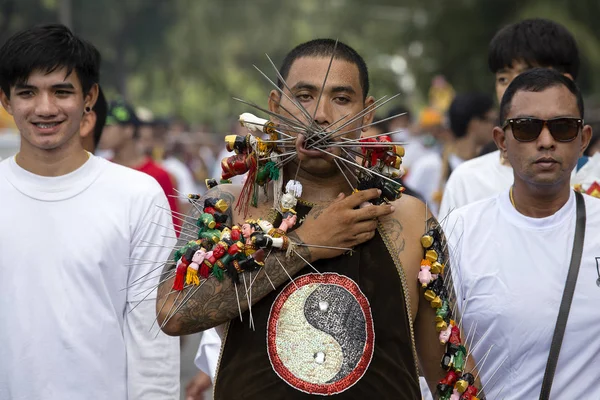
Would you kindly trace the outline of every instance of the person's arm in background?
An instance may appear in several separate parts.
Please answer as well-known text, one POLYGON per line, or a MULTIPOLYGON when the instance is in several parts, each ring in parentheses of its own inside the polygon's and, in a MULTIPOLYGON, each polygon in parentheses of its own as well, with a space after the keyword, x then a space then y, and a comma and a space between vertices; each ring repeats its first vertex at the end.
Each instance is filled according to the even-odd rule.
POLYGON ((437 215, 439 203, 436 197, 440 182, 442 165, 441 160, 437 154, 429 154, 416 161, 411 170, 411 172, 406 178, 404 182, 413 190, 418 193, 421 197, 427 203, 428 207, 432 214, 437 215))
POLYGON ((204 393, 211 385, 214 381, 222 343, 221 339, 215 327, 201 333, 201 339, 197 353, 194 362, 200 371, 190 380, 186 386, 186 400, 200 400, 204 399, 204 393))
POLYGON ((127 352, 127 383, 129 400, 154 400, 179 399, 180 381, 180 348, 179 339, 165 335, 157 324, 150 329, 155 319, 156 288, 162 268, 161 262, 166 261, 176 241, 171 217, 167 211, 159 207, 168 208, 168 201, 157 183, 152 193, 144 194, 138 203, 132 205, 131 227, 132 231, 131 260, 153 260, 157 263, 140 263, 130 266, 127 297, 127 305, 125 310, 124 335, 127 352), (150 295, 141 301, 149 292, 150 295))

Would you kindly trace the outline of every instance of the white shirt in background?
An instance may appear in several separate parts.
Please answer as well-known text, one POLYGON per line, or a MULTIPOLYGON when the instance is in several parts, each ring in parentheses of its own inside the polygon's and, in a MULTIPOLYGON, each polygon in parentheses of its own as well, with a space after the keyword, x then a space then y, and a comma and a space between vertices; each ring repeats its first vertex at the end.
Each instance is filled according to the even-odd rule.
MULTIPOLYGON (((410 172, 406 177, 404 181, 407 186, 418 193, 426 201, 428 208, 434 216, 437 216, 439 209, 439 202, 440 190, 443 189, 445 182, 441 182, 443 165, 443 161, 442 156, 434 152, 428 152, 420 160, 416 160, 410 172)), ((448 162, 451 170, 452 171, 462 164, 464 160, 452 153, 448 158, 448 162)))
POLYGON ((156 206, 168 207, 167 199, 158 183, 150 176, 91 155, 89 160, 74 172, 58 177, 46 177, 35 175, 21 168, 12 157, 0 163, 0 322, 0 399, 25 400, 39 399, 158 400, 179 398, 179 340, 150 329, 155 317, 156 288, 158 277, 175 241, 170 215, 156 206))
POLYGON ((455 168, 446 183, 437 219, 442 220, 450 211, 474 202, 480 200, 488 198, 509 188, 513 182, 513 172, 512 167, 500 163, 500 152, 498 150, 479 157, 466 161, 455 168))
POLYGON ((175 157, 170 157, 161 162, 164 169, 176 179, 178 195, 181 196, 185 196, 189 194, 195 194, 199 193, 193 176, 189 168, 181 161, 175 157))
POLYGON ((439 152, 430 147, 426 147, 422 142, 418 136, 408 135, 403 146, 405 150, 405 154, 402 160, 402 165, 409 175, 416 162, 425 156, 432 154, 439 154, 439 152))
POLYGON ((213 383, 215 380, 216 372, 219 359, 220 351, 222 345, 222 341, 215 327, 202 332, 200 344, 194 361, 199 370, 200 370, 209 376, 213 383))
MULTIPOLYGON (((454 254, 453 271, 454 284, 459 296, 459 309, 463 311, 462 330, 467 333, 477 321, 477 329, 472 344, 482 340, 473 353, 478 362, 493 345, 484 367, 479 371, 484 386, 496 369, 500 368, 485 390, 487 398, 535 399, 539 397, 543 377, 570 261, 576 221, 575 197, 573 191, 565 206, 551 216, 544 218, 530 218, 518 213, 511 204, 507 190, 491 198, 470 204, 449 214, 447 224, 449 233, 450 253, 454 254)), ((600 399, 600 287, 595 283, 598 278, 596 257, 600 257, 600 200, 584 195, 587 212, 587 220, 582 260, 572 304, 551 393, 551 399, 600 399)))

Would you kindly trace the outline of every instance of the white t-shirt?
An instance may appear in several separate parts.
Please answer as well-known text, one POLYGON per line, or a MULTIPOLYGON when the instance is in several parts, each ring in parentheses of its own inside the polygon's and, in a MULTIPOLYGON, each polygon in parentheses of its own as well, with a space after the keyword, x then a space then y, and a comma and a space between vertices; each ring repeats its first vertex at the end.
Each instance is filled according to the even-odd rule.
MULTIPOLYGON (((575 197, 573 192, 565 205, 553 215, 545 218, 529 218, 517 212, 510 202, 507 190, 496 196, 468 205, 450 214, 446 226, 449 233, 450 251, 454 255, 453 268, 454 284, 459 296, 459 309, 463 310, 462 330, 467 333, 477 321, 477 329, 472 343, 476 343, 483 337, 482 341, 474 351, 475 361, 479 360, 494 345, 480 373, 484 386, 504 359, 508 357, 485 389, 487 398, 526 399, 538 399, 570 261, 576 221, 575 197), (499 398, 497 393, 504 387, 499 398)), ((600 200, 584 195, 587 214, 584 248, 579 274, 551 393, 551 399, 600 399, 600 287, 595 283, 598 277, 596 257, 600 257, 600 200)))
MULTIPOLYGON (((432 151, 423 155, 423 157, 415 161, 410 172, 406 177, 404 181, 407 186, 418 193, 426 202, 431 213, 436 216, 439 210, 439 201, 438 194, 442 184, 441 180, 443 165, 442 155, 432 151)), ((464 162, 464 160, 452 153, 447 160, 452 171, 464 162)))
POLYGON ((198 193, 198 189, 192 174, 188 167, 180 160, 174 157, 166 158, 162 163, 163 167, 177 180, 177 189, 179 196, 185 196, 189 194, 194 194, 198 193))
POLYGON ((139 285, 129 286, 159 265, 140 260, 165 261, 175 241, 170 216, 156 206, 168 207, 167 199, 157 182, 150 176, 91 155, 89 160, 74 172, 58 177, 41 177, 22 169, 12 157, 0 163, 0 322, 0 398, 16 400, 112 399, 179 399, 179 340, 160 333, 155 340, 156 328, 149 332, 155 317, 155 295, 159 272, 148 275, 157 279, 141 279, 139 285), (151 294, 145 301, 141 301, 146 293, 151 294))
POLYGON ((425 156, 432 153, 439 154, 438 150, 431 147, 426 147, 422 142, 420 136, 408 135, 405 138, 405 143, 403 146, 405 149, 405 155, 402 159, 402 165, 409 174, 416 162, 425 156))
POLYGON ((500 153, 498 150, 482 156, 466 161, 457 167, 452 173, 446 183, 438 215, 440 220, 446 216, 449 211, 492 196, 505 190, 511 186, 513 182, 513 171, 511 167, 500 163, 500 153))
POLYGON ((199 369, 210 377, 213 383, 215 380, 216 372, 219 359, 220 351, 222 345, 222 341, 215 327, 203 332, 197 353, 194 360, 195 364, 199 369))

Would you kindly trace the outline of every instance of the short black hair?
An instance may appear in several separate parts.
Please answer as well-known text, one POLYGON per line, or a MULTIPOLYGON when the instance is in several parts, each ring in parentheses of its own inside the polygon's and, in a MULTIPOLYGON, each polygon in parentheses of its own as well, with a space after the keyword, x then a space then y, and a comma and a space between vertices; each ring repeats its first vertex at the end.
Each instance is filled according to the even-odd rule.
POLYGON ((91 87, 99 81, 100 53, 92 44, 74 35, 66 26, 58 24, 49 24, 34 27, 20 32, 9 38, 0 49, 0 87, 6 95, 10 98, 10 88, 17 84, 26 82, 32 72, 38 70, 49 74, 60 68, 66 68, 68 76, 74 69, 82 87, 84 96, 89 93, 91 87))
POLYGON ((551 67, 562 73, 569 73, 575 80, 578 75, 580 63, 578 48, 575 39, 565 27, 551 20, 536 18, 534 19, 527 19, 507 26, 498 31, 489 44, 488 63, 491 72, 495 73, 504 68, 511 67, 514 61, 520 60, 532 67, 551 67))
MULTIPOLYGON (((336 45, 336 40, 330 39, 315 39, 308 42, 303 43, 297 46, 287 54, 280 68, 279 72, 283 79, 287 79, 289 72, 294 61, 300 58, 307 57, 331 57, 335 47, 335 58, 349 62, 357 66, 359 74, 359 79, 361 87, 363 91, 363 99, 366 99, 369 91, 369 79, 367 66, 363 58, 351 47, 337 40, 337 48, 336 45)), ((282 80, 278 79, 278 87, 283 90, 284 86, 282 80)))
POLYGON ((116 100, 110 101, 107 106, 107 115, 105 124, 110 126, 117 125, 122 127, 131 125, 134 128, 132 139, 138 139, 140 128, 142 124, 132 104, 128 103, 123 98, 119 98, 116 100))
POLYGON ((466 135, 469 122, 475 118, 484 119, 486 113, 493 109, 494 103, 492 97, 482 93, 473 92, 471 93, 461 93, 456 96, 449 107, 448 114, 451 129, 455 137, 459 138, 466 135))
POLYGON ((536 92, 540 92, 552 87, 560 86, 564 86, 577 98, 577 104, 580 114, 580 118, 584 119, 584 102, 580 91, 577 85, 572 80, 555 70, 547 68, 534 68, 518 75, 510 84, 506 90, 502 98, 500 108, 500 124, 504 123, 511 105, 512 100, 515 94, 519 91, 536 92))
POLYGON ((96 115, 96 121, 93 132, 94 136, 94 146, 97 147, 101 137, 104 128, 106 123, 108 104, 107 106, 107 101, 102 90, 99 85, 98 90, 98 97, 93 109, 96 115))

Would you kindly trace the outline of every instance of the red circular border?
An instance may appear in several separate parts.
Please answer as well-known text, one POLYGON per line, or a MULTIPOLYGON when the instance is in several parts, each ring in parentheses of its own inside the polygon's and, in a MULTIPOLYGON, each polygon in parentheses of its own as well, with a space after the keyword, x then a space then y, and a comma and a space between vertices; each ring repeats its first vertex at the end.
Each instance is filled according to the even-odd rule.
POLYGON ((286 286, 277 297, 272 305, 268 321, 267 332, 267 351, 274 370, 280 378, 293 387, 308 394, 331 395, 343 392, 358 382, 366 371, 371 361, 374 350, 374 332, 373 321, 369 302, 356 283, 348 277, 335 273, 324 273, 320 274, 310 273, 297 278, 286 286), (365 317, 366 339, 363 355, 354 369, 345 377, 335 382, 328 384, 316 384, 305 381, 293 375, 283 364, 277 353, 275 340, 276 336, 277 323, 281 309, 291 294, 301 287, 312 283, 331 284, 341 286, 353 295, 360 305, 365 317))

